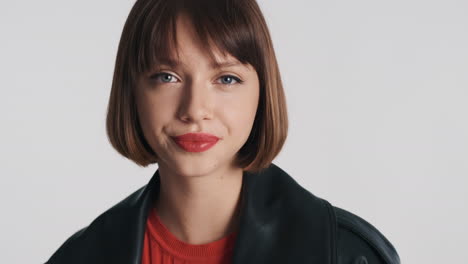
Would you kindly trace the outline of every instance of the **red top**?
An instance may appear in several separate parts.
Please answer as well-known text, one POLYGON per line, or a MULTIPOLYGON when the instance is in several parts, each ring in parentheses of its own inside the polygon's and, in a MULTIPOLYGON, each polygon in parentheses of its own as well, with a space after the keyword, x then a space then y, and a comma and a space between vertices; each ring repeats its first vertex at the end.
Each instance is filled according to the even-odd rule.
POLYGON ((142 258, 142 264, 193 264, 197 263, 214 264, 226 264, 231 263, 234 243, 238 232, 233 232, 226 236, 218 240, 209 243, 196 245, 187 243, 180 240, 170 232, 157 215, 155 207, 153 207, 147 219, 144 240, 142 258))

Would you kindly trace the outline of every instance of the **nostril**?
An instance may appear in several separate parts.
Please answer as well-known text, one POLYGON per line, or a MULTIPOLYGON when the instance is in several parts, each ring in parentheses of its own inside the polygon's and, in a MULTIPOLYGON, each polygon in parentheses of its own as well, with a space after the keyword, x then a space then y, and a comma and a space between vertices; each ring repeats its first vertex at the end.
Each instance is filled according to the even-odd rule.
POLYGON ((354 264, 368 264, 367 258, 364 256, 360 256, 358 257, 357 257, 353 263, 354 264))

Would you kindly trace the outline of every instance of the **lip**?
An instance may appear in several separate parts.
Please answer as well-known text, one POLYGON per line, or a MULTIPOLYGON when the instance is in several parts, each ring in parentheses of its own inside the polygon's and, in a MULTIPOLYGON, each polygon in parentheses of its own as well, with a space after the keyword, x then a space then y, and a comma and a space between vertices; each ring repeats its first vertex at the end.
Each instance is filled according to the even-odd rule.
POLYGON ((175 142, 180 147, 184 150, 190 152, 202 152, 207 150, 214 146, 218 142, 220 138, 211 134, 207 133, 187 133, 182 135, 171 137, 175 142))

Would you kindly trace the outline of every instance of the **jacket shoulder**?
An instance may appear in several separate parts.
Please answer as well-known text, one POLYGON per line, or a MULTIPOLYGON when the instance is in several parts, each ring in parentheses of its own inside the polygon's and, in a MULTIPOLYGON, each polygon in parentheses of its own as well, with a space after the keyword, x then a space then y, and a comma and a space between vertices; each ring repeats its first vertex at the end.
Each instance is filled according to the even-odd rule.
POLYGON ((109 260, 100 259, 104 256, 113 256, 118 254, 112 253, 116 249, 111 247, 109 241, 118 241, 121 235, 122 231, 116 232, 118 230, 129 229, 126 219, 128 215, 135 214, 131 211, 137 202, 146 186, 145 185, 123 199, 99 215, 89 224, 76 231, 64 241, 44 264, 60 264, 65 263, 69 264, 80 263, 104 263, 109 260))
POLYGON ((333 207, 336 216, 337 226, 337 255, 339 264, 351 263, 354 264, 365 264, 369 263, 386 264, 400 264, 400 259, 396 250, 389 240, 376 228, 371 224, 362 218, 348 211, 338 207, 334 206, 333 207))

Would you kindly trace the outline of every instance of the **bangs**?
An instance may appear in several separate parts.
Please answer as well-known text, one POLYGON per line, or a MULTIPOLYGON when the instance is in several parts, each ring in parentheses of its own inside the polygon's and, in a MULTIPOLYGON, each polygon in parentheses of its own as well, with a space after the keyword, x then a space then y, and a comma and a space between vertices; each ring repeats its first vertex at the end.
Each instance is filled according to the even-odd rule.
POLYGON ((210 57, 214 63, 218 63, 214 55, 214 49, 224 56, 228 54, 234 57, 243 64, 251 64, 257 71, 261 68, 263 56, 259 37, 252 26, 256 22, 247 20, 252 16, 249 4, 241 0, 224 1, 214 0, 168 0, 164 1, 137 1, 136 5, 141 5, 134 9, 135 22, 132 34, 133 38, 129 40, 129 49, 135 56, 128 58, 129 73, 134 77, 149 71, 160 61, 173 60, 178 60, 176 25, 178 15, 186 15, 193 26, 197 36, 201 46, 210 57))

